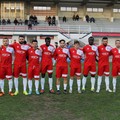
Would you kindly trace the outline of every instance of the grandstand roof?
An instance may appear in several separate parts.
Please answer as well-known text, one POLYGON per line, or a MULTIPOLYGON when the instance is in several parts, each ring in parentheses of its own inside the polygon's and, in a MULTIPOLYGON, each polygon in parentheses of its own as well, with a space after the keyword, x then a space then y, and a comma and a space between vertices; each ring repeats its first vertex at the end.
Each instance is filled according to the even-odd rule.
MULTIPOLYGON (((64 3, 70 3, 68 4, 73 3, 70 5, 72 5, 76 4, 81 6, 85 5, 89 5, 87 6, 92 5, 97 5, 101 6, 99 5, 110 6, 120 6, 120 0, 44 0, 44 2, 51 2, 57 4, 64 4, 62 3, 66 4, 64 3)), ((34 2, 43 2, 43 0, 16 0, 19 1, 34 2)), ((14 0, 1 0, 1 2, 4 1, 10 1, 8 2, 12 1, 16 1, 14 0)))

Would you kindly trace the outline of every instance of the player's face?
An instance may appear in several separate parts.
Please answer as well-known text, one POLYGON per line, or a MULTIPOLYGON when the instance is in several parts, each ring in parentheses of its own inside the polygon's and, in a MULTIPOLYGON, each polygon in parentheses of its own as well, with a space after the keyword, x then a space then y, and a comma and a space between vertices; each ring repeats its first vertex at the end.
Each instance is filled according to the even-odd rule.
POLYGON ((60 47, 63 48, 65 47, 65 42, 63 41, 60 42, 60 47))
POLYGON ((77 43, 73 45, 75 46, 74 47, 77 49, 79 49, 80 45, 77 43))
POLYGON ((89 45, 93 45, 94 44, 94 40, 89 39, 91 40, 87 41, 89 42, 89 45))
POLYGON ((115 44, 117 48, 120 48, 120 41, 116 41, 115 44))
POLYGON ((38 43, 36 42, 32 42, 32 46, 33 48, 37 48, 38 47, 38 43))
POLYGON ((108 42, 108 39, 104 39, 102 42, 103 45, 106 46, 107 46, 108 42))
POLYGON ((4 46, 8 46, 9 44, 9 40, 7 39, 3 39, 3 44, 4 46))
POLYGON ((51 41, 50 39, 47 39, 45 40, 46 46, 49 46, 51 41))
POLYGON ((24 44, 24 40, 25 41, 24 37, 19 37, 19 42, 20 44, 24 44))

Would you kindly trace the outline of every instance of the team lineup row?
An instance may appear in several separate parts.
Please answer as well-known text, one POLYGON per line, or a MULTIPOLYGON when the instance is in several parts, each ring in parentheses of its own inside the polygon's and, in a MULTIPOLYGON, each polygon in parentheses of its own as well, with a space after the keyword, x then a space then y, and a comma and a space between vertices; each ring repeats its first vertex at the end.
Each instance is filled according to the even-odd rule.
POLYGON ((50 44, 51 40, 50 37, 46 37, 45 40, 45 44, 44 44, 39 47, 38 48, 38 44, 37 40, 32 40, 31 45, 25 44, 25 41, 24 36, 19 36, 19 43, 15 42, 13 44, 9 44, 9 42, 8 38, 3 38, 3 43, 0 47, 0 90, 1 88, 0 96, 4 96, 4 80, 7 79, 8 81, 9 91, 9 95, 13 96, 14 95, 18 95, 19 93, 18 84, 18 80, 19 76, 22 76, 23 80, 23 94, 26 95, 31 95, 32 93, 32 79, 36 80, 35 81, 35 91, 37 95, 38 95, 45 92, 44 88, 45 80, 45 76, 47 72, 48 74, 49 92, 51 93, 55 93, 53 89, 53 81, 52 77, 53 69, 53 61, 56 61, 56 82, 57 94, 61 94, 60 87, 60 78, 62 77, 64 80, 63 85, 65 95, 67 92, 67 87, 68 79, 67 81, 68 71, 68 65, 67 58, 71 59, 70 60, 70 72, 69 89, 69 93, 72 93, 73 81, 74 77, 76 77, 77 81, 77 87, 78 93, 81 93, 81 81, 82 81, 82 91, 83 93, 85 90, 87 77, 90 72, 91 78, 91 91, 94 92, 95 90, 95 84, 96 66, 96 62, 98 62, 98 71, 97 88, 96 92, 99 93, 101 88, 102 76, 105 75, 105 77, 106 91, 111 92, 112 92, 112 91, 109 87, 109 57, 112 56, 112 65, 113 87, 113 92, 117 92, 116 91, 116 79, 119 74, 120 76, 120 40, 116 40, 115 43, 116 47, 114 48, 108 45, 108 38, 103 36, 102 40, 102 44, 99 46, 94 45, 94 38, 89 36, 88 41, 89 45, 84 46, 81 50, 79 41, 74 41, 74 44, 72 48, 68 49, 65 47, 66 43, 63 39, 59 41, 60 46, 55 49, 53 45, 50 44), (84 63, 83 76, 82 80, 81 79, 81 59, 84 59, 84 63), (15 91, 13 94, 12 90, 13 86, 12 75, 14 76, 14 81, 15 91), (41 74, 41 89, 39 92, 39 86, 40 72, 41 74), (12 71, 12 61, 14 61, 13 74, 12 71), (28 69, 27 71, 26 64, 26 60, 28 60, 28 69), (29 92, 26 91, 27 87, 27 82, 28 84, 29 92), (27 77, 28 75, 28 79, 27 81, 27 77))

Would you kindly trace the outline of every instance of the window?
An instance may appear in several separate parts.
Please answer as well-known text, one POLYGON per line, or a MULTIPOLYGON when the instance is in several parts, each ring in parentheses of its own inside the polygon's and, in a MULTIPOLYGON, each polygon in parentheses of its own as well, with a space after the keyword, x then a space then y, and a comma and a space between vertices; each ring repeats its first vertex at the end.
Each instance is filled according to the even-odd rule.
POLYGON ((120 12, 120 9, 113 9, 114 14, 115 13, 120 12))
POLYGON ((61 7, 61 11, 66 11, 66 7, 61 7))
POLYGON ((34 6, 33 9, 36 10, 43 10, 43 11, 47 10, 51 10, 51 7, 41 6, 34 6))
POLYGON ((71 7, 67 7, 67 11, 71 11, 71 7))
POLYGON ((77 8, 76 7, 72 7, 72 11, 77 11, 77 8))
POLYGON ((76 7, 60 7, 60 10, 63 11, 78 11, 78 8, 76 7))
POLYGON ((87 12, 92 12, 92 8, 87 8, 87 12))
POLYGON ((103 12, 103 8, 87 8, 87 12, 103 12))
POLYGON ((94 11, 92 12, 98 12, 98 9, 96 8, 91 9, 94 11))
POLYGON ((103 8, 98 8, 98 12, 103 12, 103 8))

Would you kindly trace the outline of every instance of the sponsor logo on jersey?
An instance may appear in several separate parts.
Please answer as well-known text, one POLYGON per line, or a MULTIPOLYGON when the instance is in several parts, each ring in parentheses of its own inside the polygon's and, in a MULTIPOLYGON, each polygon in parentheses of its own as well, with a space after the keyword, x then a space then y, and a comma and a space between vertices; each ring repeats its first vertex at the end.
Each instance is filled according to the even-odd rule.
POLYGON ((10 55, 11 54, 3 53, 2 56, 5 57, 9 57, 10 55))
POLYGON ((51 55, 51 53, 49 52, 44 52, 43 54, 47 55, 51 55))
POLYGON ((102 55, 105 56, 109 55, 109 53, 107 52, 103 52, 102 55))
POLYGON ((78 59, 81 57, 77 55, 73 55, 73 58, 78 59))
POLYGON ((95 53, 94 52, 90 52, 87 54, 91 55, 95 55, 95 53))
POLYGON ((25 52, 26 51, 19 50, 15 51, 20 54, 24 54, 25 52))
POLYGON ((64 54, 59 54, 59 57, 61 57, 65 58, 67 56, 64 54))
POLYGON ((38 59, 40 57, 36 56, 31 56, 32 59, 38 59))

